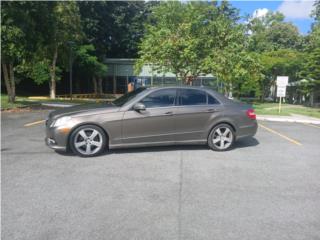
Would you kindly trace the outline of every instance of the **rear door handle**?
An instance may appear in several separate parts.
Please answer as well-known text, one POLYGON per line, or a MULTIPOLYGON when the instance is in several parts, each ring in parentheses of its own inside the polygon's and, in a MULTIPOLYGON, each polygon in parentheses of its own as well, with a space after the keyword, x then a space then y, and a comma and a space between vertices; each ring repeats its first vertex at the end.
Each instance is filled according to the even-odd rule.
POLYGON ((217 112, 218 110, 214 108, 209 108, 211 109, 207 109, 206 112, 217 112))

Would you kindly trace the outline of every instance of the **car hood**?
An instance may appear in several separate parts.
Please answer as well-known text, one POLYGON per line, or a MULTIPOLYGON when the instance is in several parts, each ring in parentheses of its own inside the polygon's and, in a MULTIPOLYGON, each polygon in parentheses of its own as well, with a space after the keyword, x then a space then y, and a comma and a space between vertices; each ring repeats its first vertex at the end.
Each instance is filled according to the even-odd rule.
POLYGON ((109 112, 114 112, 119 110, 119 107, 116 106, 112 104, 104 103, 95 103, 91 104, 85 104, 77 105, 60 109, 54 111, 49 114, 49 118, 51 119, 55 119, 64 116, 69 116, 87 114, 95 114, 109 112))

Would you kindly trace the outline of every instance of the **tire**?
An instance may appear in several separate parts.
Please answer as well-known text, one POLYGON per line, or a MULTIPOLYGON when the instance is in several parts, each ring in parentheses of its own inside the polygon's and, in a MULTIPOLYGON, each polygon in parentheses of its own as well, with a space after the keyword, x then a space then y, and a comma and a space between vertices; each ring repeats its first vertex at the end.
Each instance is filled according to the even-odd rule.
POLYGON ((107 137, 105 133, 100 127, 93 125, 84 125, 75 129, 72 133, 70 137, 70 141, 69 144, 72 151, 79 156, 84 157, 91 157, 99 155, 103 152, 105 151, 107 143, 107 137))
POLYGON ((234 131, 230 125, 226 124, 219 124, 213 128, 210 133, 208 137, 208 145, 212 150, 219 151, 224 151, 229 150, 232 146, 235 140, 235 135, 234 131))

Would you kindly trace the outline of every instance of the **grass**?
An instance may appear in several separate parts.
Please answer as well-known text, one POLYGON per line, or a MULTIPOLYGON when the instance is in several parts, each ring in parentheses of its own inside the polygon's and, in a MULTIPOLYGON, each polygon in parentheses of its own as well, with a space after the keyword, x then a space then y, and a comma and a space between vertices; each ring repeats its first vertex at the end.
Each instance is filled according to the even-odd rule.
POLYGON ((286 104, 282 104, 281 112, 279 115, 278 110, 279 104, 277 103, 254 103, 253 106, 255 110, 258 115, 272 115, 285 116, 289 116, 292 114, 297 114, 312 117, 320 118, 320 108, 315 108, 307 107, 299 105, 286 104))
POLYGON ((9 103, 8 100, 8 96, 6 95, 1 94, 1 110, 6 109, 12 109, 17 108, 26 107, 27 105, 23 103, 23 100, 19 98, 16 99, 18 100, 14 103, 9 103))

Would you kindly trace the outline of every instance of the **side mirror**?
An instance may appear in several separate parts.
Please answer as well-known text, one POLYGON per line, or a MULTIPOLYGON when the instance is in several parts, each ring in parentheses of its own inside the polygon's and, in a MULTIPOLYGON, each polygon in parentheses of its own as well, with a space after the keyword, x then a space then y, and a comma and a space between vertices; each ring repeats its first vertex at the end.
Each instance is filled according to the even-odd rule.
POLYGON ((134 110, 138 112, 143 111, 147 110, 146 109, 145 105, 142 103, 136 103, 133 107, 134 110))

